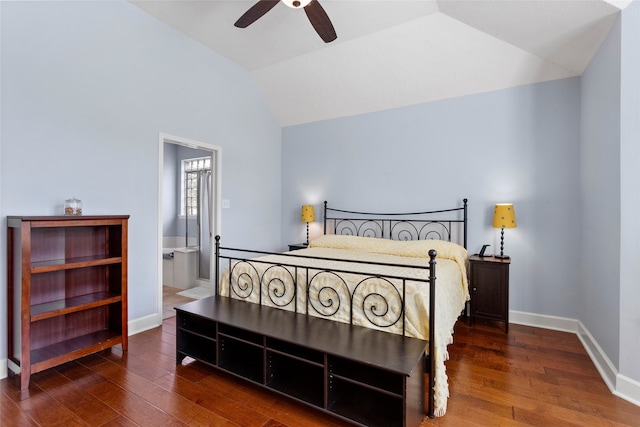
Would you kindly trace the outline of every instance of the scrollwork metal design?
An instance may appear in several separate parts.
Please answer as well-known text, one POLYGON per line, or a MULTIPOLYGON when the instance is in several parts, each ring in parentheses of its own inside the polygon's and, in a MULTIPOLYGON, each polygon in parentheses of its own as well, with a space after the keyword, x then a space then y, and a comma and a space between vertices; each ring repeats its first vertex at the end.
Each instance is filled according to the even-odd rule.
POLYGON ((446 222, 434 221, 426 224, 421 227, 419 235, 419 239, 424 240, 435 239, 440 240, 451 241, 451 222, 448 227, 446 222))
POLYGON ((366 220, 364 221, 360 220, 342 219, 335 222, 334 233, 338 235, 348 235, 364 237, 383 237, 383 226, 381 222, 373 220, 366 220))
POLYGON ((391 223, 391 239, 394 240, 404 241, 419 240, 420 233, 417 227, 414 223, 406 221, 395 221, 391 223))
POLYGON ((257 287, 259 291, 260 276, 255 266, 251 262, 243 261, 239 261, 234 264, 230 272, 230 292, 232 291, 239 299, 249 299, 254 293, 257 287), (241 266, 246 265, 250 268, 245 269, 241 266))
POLYGON ((375 238, 383 236, 383 228, 382 224, 376 221, 369 220, 362 223, 359 228, 358 235, 362 237, 366 237, 375 238))
POLYGON ((348 220, 343 220, 339 221, 336 221, 334 229, 334 233, 338 235, 351 235, 355 236, 358 232, 358 228, 356 224, 352 221, 348 220))
POLYGON ((342 299, 338 288, 343 287, 342 295, 348 298, 347 305, 349 308, 351 305, 351 295, 348 287, 344 279, 334 272, 326 270, 316 273, 311 277, 307 286, 307 306, 313 308, 317 314, 326 317, 332 317, 339 311, 342 305, 342 299), (317 298, 312 297, 312 293, 317 294, 317 298))
POLYGON ((268 268, 265 271, 262 278, 262 283, 271 302, 278 307, 288 307, 295 299, 297 291, 296 288, 296 281, 292 272, 288 269, 281 265, 273 265, 268 268))
MULTIPOLYGON (((353 290, 352 303, 358 300, 362 299, 361 306, 362 314, 371 324, 381 328, 388 328, 393 326, 403 319, 404 311, 404 307, 403 298, 397 286, 387 279, 380 277, 368 277, 359 282, 353 290), (375 289, 370 292, 370 288, 375 289)), ((354 308, 352 306, 352 317, 354 308)))

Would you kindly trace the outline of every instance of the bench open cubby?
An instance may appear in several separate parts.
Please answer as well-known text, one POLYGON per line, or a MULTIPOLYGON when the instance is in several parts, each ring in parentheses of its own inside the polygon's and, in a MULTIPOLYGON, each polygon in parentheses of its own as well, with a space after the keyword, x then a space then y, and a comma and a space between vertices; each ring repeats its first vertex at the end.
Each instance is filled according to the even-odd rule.
POLYGON ((267 375, 266 386, 270 388, 318 407, 322 407, 324 403, 324 365, 320 365, 302 360, 298 358, 290 357, 285 354, 274 352, 267 350, 267 375))

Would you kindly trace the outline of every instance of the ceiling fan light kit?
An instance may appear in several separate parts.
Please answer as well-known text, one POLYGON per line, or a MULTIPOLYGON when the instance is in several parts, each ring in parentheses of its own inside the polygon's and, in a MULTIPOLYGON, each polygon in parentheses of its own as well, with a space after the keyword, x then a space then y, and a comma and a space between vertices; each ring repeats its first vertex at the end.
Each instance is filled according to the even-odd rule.
POLYGON ((313 0, 304 0, 300 1, 296 0, 281 0, 283 3, 292 8, 303 8, 307 6, 313 0))
POLYGON ((315 30, 326 44, 338 38, 330 19, 323 8, 317 0, 259 0, 236 21, 234 25, 239 28, 245 28, 263 16, 281 1, 289 7, 296 9, 303 8, 310 22, 315 30))

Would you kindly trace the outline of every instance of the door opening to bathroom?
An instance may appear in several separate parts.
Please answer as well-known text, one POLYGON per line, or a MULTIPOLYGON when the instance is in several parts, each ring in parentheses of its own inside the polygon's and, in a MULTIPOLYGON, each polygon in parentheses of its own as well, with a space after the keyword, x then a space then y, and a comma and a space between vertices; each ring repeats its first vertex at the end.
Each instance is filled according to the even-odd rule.
POLYGON ((219 147, 204 143, 168 135, 161 134, 160 138, 159 211, 159 255, 160 259, 159 278, 159 304, 158 309, 164 319, 175 314, 173 307, 187 301, 213 295, 214 285, 211 280, 213 263, 212 238, 220 231, 220 176, 221 151, 219 147))

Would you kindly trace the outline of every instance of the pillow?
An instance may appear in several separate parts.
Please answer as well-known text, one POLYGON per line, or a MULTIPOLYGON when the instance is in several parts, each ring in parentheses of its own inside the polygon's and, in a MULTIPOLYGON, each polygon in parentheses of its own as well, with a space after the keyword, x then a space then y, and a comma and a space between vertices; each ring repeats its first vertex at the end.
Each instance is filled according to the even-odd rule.
POLYGON ((375 252, 375 248, 384 245, 388 240, 377 238, 365 237, 346 235, 324 235, 314 239, 310 242, 309 247, 316 247, 351 250, 370 252, 375 252))
POLYGON ((460 245, 451 242, 439 240, 399 241, 379 238, 363 237, 347 235, 324 235, 315 239, 310 242, 309 247, 319 247, 352 250, 409 257, 416 257, 429 258, 428 252, 432 249, 436 249, 437 257, 450 259, 458 261, 464 265, 467 257, 467 250, 460 245))
POLYGON ((436 250, 437 254, 436 258, 453 260, 457 264, 462 276, 462 283, 463 287, 467 288, 467 251, 463 246, 447 241, 437 240, 396 241, 387 239, 364 237, 345 235, 324 235, 315 239, 310 242, 309 247, 318 247, 384 254, 399 256, 418 258, 429 258, 428 252, 432 249, 436 250))

